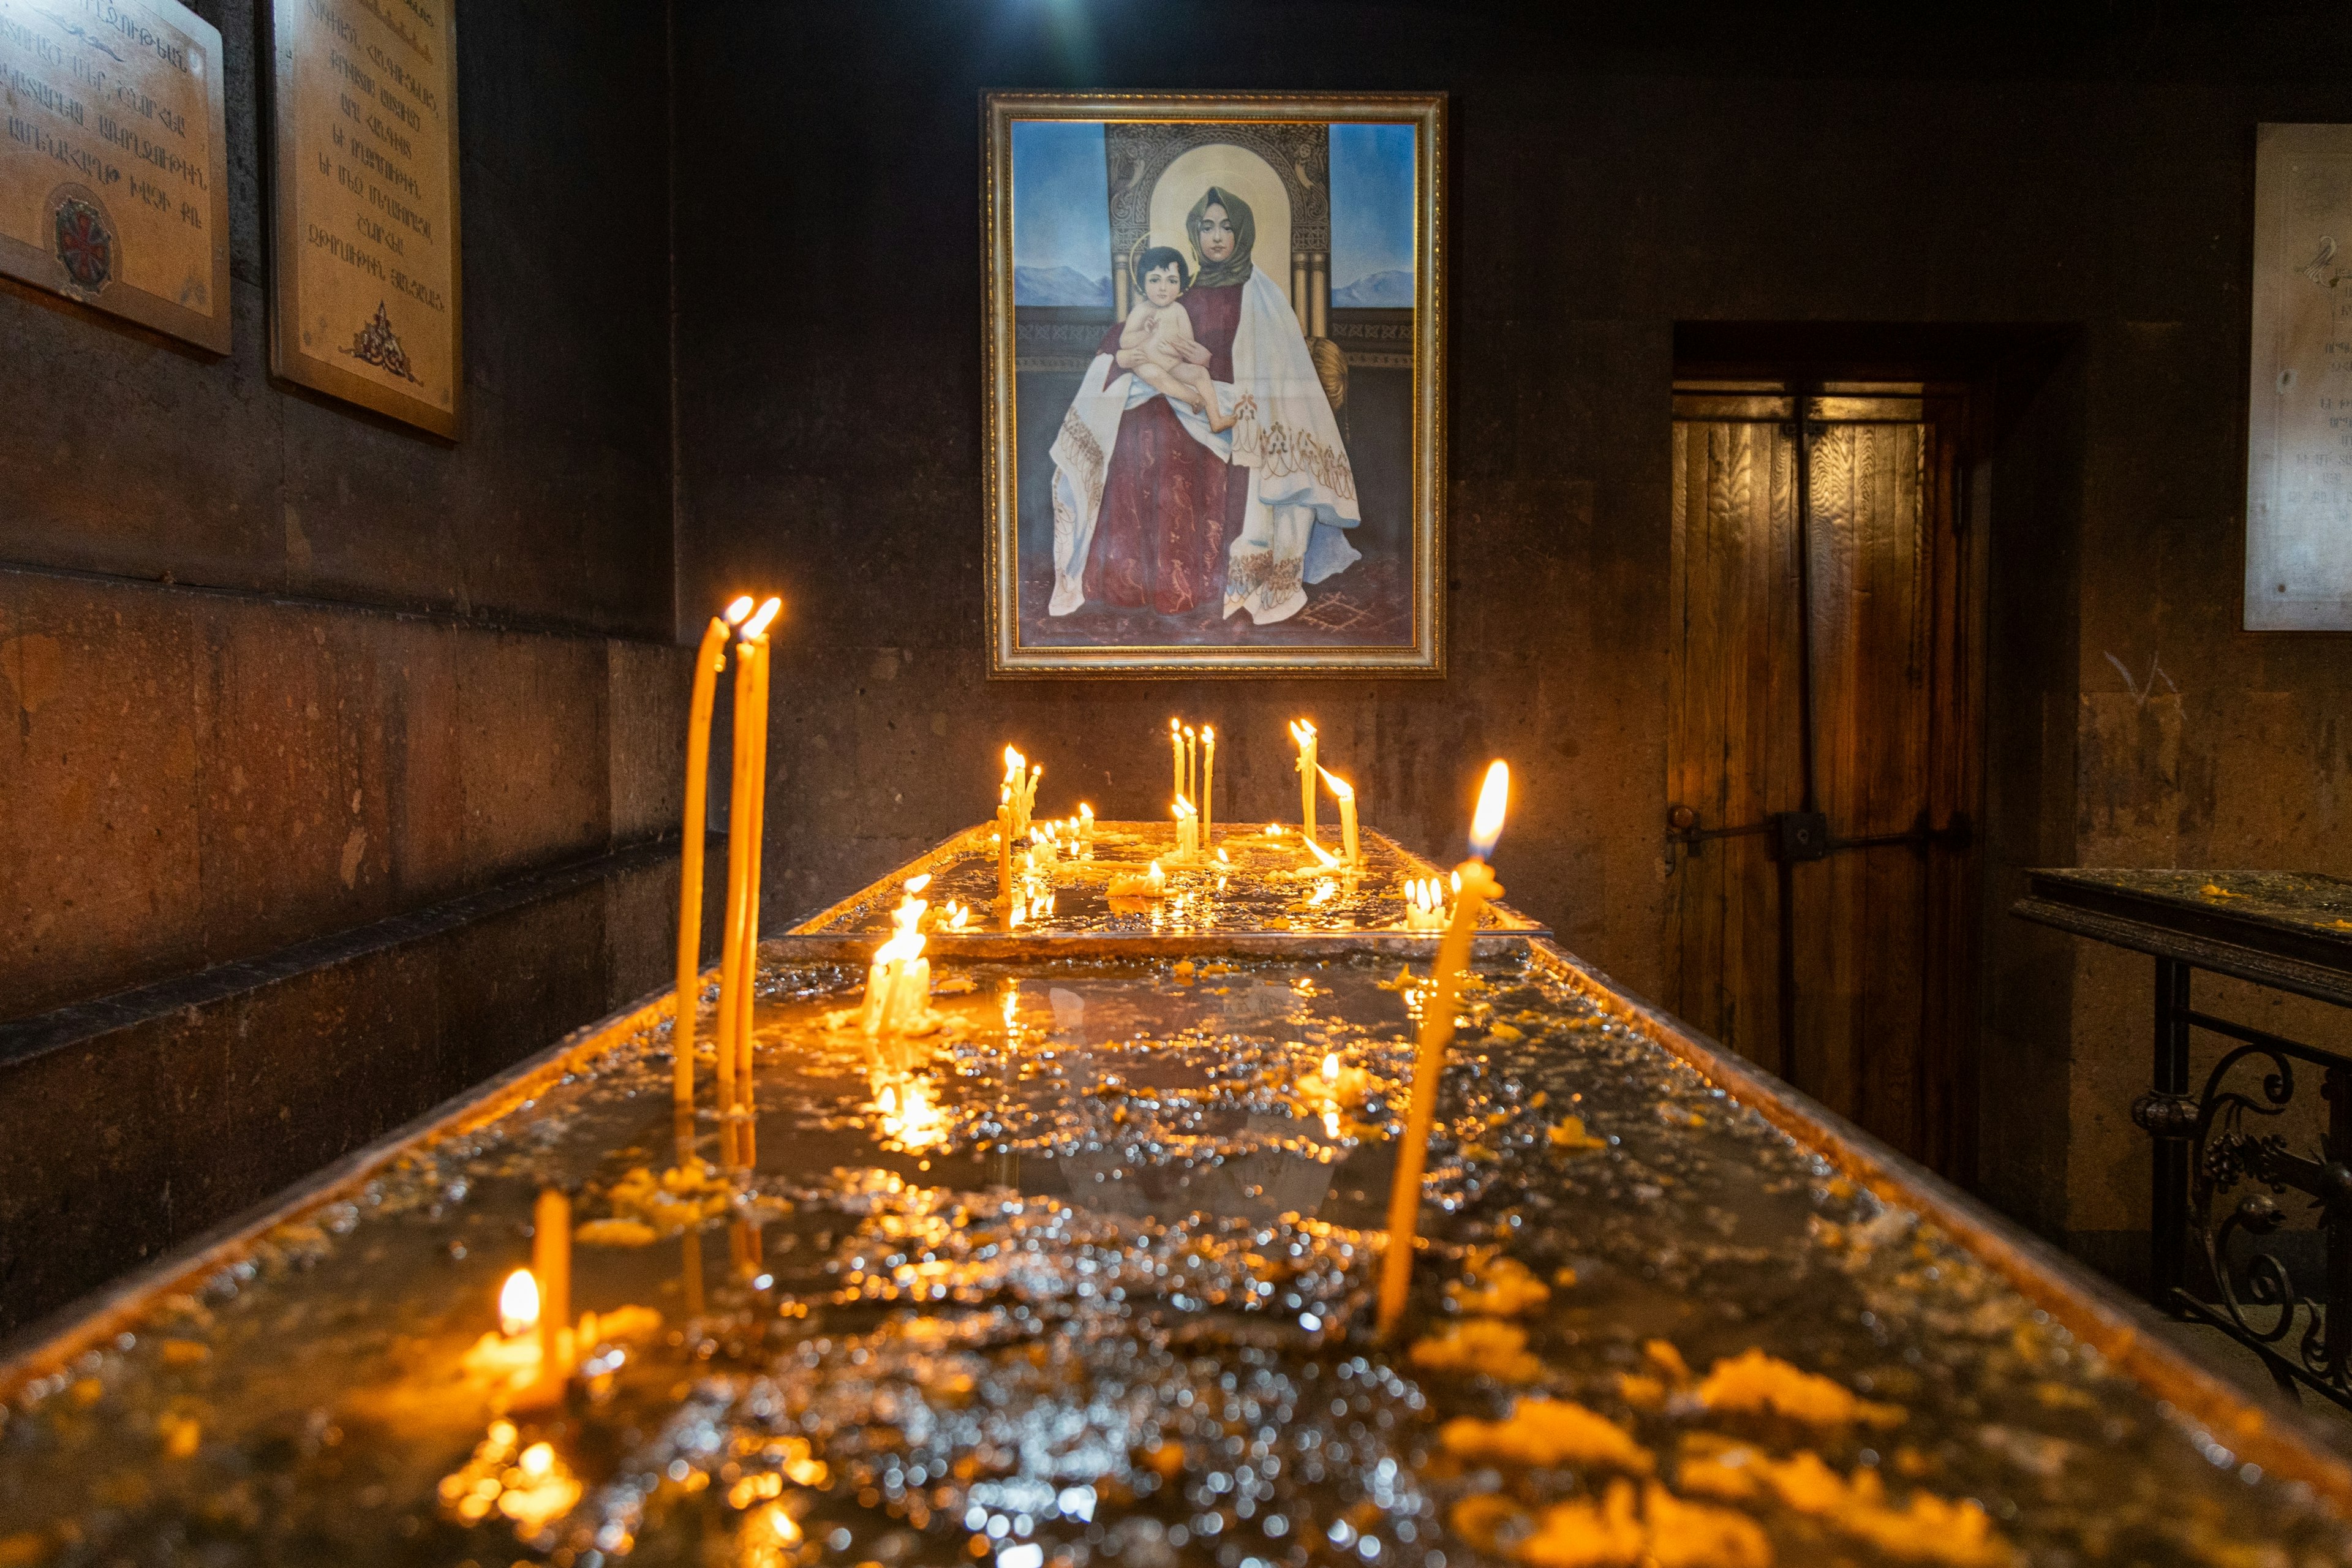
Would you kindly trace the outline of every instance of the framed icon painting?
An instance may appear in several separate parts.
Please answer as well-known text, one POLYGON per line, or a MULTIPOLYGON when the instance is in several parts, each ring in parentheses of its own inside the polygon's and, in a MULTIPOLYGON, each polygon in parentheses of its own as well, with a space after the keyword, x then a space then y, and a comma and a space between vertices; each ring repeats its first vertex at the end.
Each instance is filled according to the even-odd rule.
POLYGON ((992 672, 998 675, 1437 674, 1443 671, 1443 95, 1106 96, 996 93, 984 100, 985 400, 992 672))

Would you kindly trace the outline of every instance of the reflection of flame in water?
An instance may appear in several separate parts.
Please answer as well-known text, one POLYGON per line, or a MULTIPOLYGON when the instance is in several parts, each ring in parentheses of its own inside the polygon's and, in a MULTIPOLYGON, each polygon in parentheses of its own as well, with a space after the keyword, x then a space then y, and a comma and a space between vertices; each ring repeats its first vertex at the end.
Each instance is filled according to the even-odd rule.
POLYGON ((582 1487, 548 1442, 535 1443, 517 1454, 518 1431, 511 1422, 494 1421, 465 1468, 441 1480, 437 1490, 445 1505, 465 1524, 479 1523, 494 1511, 513 1521, 519 1538, 531 1538, 572 1509, 582 1494, 582 1487))
POLYGON ((802 1529, 780 1503, 770 1502, 749 1514, 740 1538, 742 1568, 782 1568, 793 1560, 794 1551, 803 1540, 802 1529))
POLYGON ((946 1120, 943 1110, 932 1100, 929 1085, 922 1079, 910 1075, 895 1083, 882 1083, 877 1089, 875 1100, 885 1138, 908 1152, 921 1152, 937 1146, 946 1142, 946 1120))
POLYGON ((1335 1109, 1326 1109, 1322 1114, 1327 1136, 1336 1139, 1339 1136, 1340 1121, 1339 1112, 1335 1109))
POLYGON ((535 1278, 528 1268, 517 1268, 508 1277, 501 1289, 499 1305, 501 1331, 510 1338, 522 1334, 536 1327, 541 1312, 540 1294, 535 1278))

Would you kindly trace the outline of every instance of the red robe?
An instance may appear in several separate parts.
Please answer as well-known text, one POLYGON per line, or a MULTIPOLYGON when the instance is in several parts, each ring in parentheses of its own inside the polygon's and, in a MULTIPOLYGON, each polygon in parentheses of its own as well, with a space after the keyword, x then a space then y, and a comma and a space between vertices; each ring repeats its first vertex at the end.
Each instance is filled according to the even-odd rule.
MULTIPOLYGON (((1163 396, 1156 396, 1123 415, 1110 459, 1100 510, 1084 573, 1084 591, 1088 601, 1125 608, 1150 608, 1165 616, 1222 610, 1227 547, 1241 531, 1248 488, 1248 470, 1224 463, 1185 429, 1163 396)), ((1210 352, 1209 374, 1217 383, 1233 381, 1232 350, 1239 319, 1242 287, 1193 289, 1181 297, 1196 340, 1210 352)), ((1113 324, 1097 352, 1117 354, 1123 323, 1113 324)))

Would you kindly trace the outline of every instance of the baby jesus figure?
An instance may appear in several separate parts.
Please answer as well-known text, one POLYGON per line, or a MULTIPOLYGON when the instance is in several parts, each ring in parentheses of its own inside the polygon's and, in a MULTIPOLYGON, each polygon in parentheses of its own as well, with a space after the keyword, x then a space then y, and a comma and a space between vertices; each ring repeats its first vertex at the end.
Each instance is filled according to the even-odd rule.
POLYGON ((1133 373, 1172 401, 1187 402, 1205 412, 1212 430, 1220 433, 1233 426, 1236 416, 1221 411, 1207 368, 1185 359, 1180 349, 1195 342, 1189 315, 1178 300, 1189 282, 1189 271, 1181 255, 1172 247, 1158 247, 1143 250, 1137 263, 1143 296, 1128 317, 1119 340, 1121 349, 1139 354, 1133 373))

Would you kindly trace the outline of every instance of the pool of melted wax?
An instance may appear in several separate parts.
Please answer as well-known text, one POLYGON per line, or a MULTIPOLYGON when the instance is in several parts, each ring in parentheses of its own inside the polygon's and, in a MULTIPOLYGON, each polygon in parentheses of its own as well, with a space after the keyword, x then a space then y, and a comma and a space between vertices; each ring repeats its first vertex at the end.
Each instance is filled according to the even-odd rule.
POLYGON ((528 1256, 530 1203, 543 1182, 575 1188, 579 1221, 617 1235, 646 1213, 631 1170, 673 1161, 664 1031, 649 1031, 523 1109, 424 1150, 17 1398, 0 1423, 0 1563, 841 1563, 1444 1568, 1488 1563, 2162 1563, 2316 1568, 2352 1544, 2301 1489, 2263 1477, 2178 1422, 1962 1251, 1875 1200, 1545 974, 1498 962, 1466 995, 1433 1152, 1423 1253, 1404 1334, 1381 1346, 1365 1322, 1418 986, 1369 963, 979 966, 942 975, 941 1027, 908 1054, 886 1100, 836 974, 772 973, 760 1010, 758 1167, 712 1222, 638 1245, 576 1248, 574 1310, 658 1309, 659 1331, 592 1350, 584 1384, 562 1410, 503 1422, 460 1358, 490 1324, 499 1279, 528 1256), (1780 1403, 1742 1401, 1714 1363, 1758 1350, 1780 1360, 1780 1403), (1580 1405, 1573 1442, 1508 1441, 1517 1413, 1580 1405), (1937 1531, 1891 1529, 1896 1510, 1949 1504, 1937 1531))
MULTIPOLYGON (((1352 873, 1322 865, 1292 827, 1268 837, 1262 828, 1218 827, 1214 837, 1228 861, 1217 862, 1213 852, 1181 868, 1169 861, 1174 847, 1173 826, 1098 825, 1093 856, 1083 859, 1063 857, 1021 879, 1022 931, 1168 934, 1271 931, 1341 932, 1402 930, 1405 915, 1403 884, 1408 878, 1429 873, 1381 838, 1363 838, 1361 868, 1352 873), (1157 857, 1170 875, 1164 898, 1112 897, 1110 879, 1141 874, 1157 857), (1051 909, 1036 913, 1037 895, 1051 889, 1051 909)), ((960 851, 932 870, 933 880, 922 894, 937 910, 953 900, 971 909, 974 929, 992 929, 998 873, 994 848, 984 846, 960 851)), ((901 893, 896 886, 855 902, 814 931, 834 933, 888 931, 901 893)), ((1515 923, 1489 910, 1482 911, 1481 929, 1505 929, 1515 923)), ((1337 832, 1326 824, 1324 848, 1336 848, 1337 832)))

